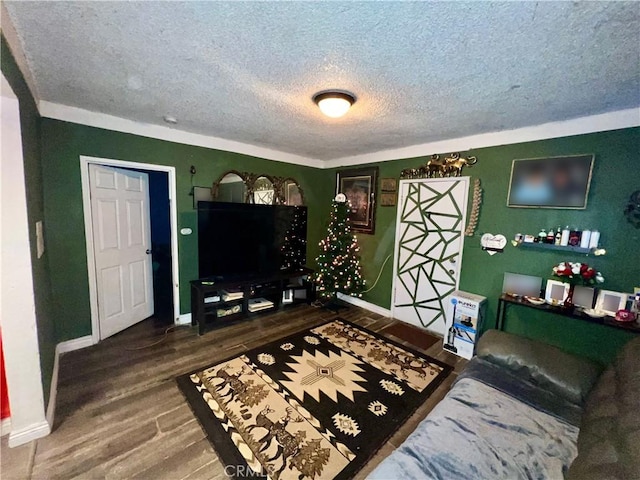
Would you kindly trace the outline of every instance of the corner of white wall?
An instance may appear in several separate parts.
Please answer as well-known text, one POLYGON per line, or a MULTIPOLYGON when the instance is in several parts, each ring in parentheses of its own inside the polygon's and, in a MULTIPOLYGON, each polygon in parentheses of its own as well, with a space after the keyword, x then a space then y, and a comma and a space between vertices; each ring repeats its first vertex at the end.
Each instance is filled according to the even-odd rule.
POLYGON ((3 74, 1 81, 0 111, 2 135, 1 152, 0 185, 0 322, 2 332, 8 393, 11 407, 11 431, 9 437, 9 446, 13 447, 46 435, 51 431, 45 417, 44 400, 40 363, 30 249, 19 107, 19 103, 3 74))

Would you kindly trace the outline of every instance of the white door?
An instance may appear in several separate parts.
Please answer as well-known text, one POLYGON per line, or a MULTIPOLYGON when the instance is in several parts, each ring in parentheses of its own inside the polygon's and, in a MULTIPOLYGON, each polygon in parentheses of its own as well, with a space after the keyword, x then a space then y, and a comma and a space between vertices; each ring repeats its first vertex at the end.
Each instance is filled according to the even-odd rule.
POLYGON ((451 293, 458 288, 462 254, 468 192, 468 177, 404 180, 400 181, 400 197, 397 216, 392 301, 392 317, 441 334, 445 334, 445 318, 446 306, 451 293))
POLYGON ((90 164, 89 169, 94 251, 100 332, 100 339, 108 337, 152 315, 154 310, 153 297, 149 200, 149 182, 147 173, 90 164))

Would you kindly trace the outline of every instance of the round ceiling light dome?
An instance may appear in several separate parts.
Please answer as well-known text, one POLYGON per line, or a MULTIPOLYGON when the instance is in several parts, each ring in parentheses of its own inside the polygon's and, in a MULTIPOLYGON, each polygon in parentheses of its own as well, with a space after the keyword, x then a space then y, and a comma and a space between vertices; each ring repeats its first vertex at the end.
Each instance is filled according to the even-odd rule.
POLYGON ((356 100, 355 96, 349 92, 339 91, 323 91, 314 95, 313 100, 318 106, 323 114, 332 118, 339 118, 346 114, 347 112, 356 100))

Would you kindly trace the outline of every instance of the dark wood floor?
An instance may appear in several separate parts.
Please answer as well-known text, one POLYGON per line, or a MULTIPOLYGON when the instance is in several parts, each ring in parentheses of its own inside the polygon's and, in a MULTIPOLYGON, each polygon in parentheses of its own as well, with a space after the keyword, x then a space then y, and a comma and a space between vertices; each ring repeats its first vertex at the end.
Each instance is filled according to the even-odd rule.
MULTIPOLYGON (((300 305, 212 331, 198 338, 195 328, 179 327, 169 332, 164 341, 148 348, 141 348, 162 338, 166 328, 149 319, 92 347, 66 354, 61 357, 55 424, 52 434, 35 442, 35 456, 24 453, 34 451, 33 444, 17 449, 2 448, 3 467, 2 479, 28 478, 41 479, 97 478, 114 479, 128 478, 163 479, 227 479, 221 464, 175 383, 176 376, 202 366, 218 361, 333 318, 336 314, 323 309, 300 305), (32 467, 21 459, 31 456, 32 467)), ((419 422, 446 393, 465 361, 443 351, 439 341, 425 352, 456 367, 454 372, 399 430, 355 478, 363 478, 410 434, 419 422)), ((397 321, 354 307, 339 311, 339 315, 371 330, 379 332, 397 321)))

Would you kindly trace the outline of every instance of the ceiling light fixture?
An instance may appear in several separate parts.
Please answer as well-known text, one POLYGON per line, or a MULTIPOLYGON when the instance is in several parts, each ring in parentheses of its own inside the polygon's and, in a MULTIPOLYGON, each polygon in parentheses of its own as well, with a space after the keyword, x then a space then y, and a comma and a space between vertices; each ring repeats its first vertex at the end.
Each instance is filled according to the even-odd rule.
POLYGON ((172 116, 168 115, 165 115, 163 118, 164 121, 169 124, 177 124, 178 122, 176 118, 172 116))
POLYGON ((318 106, 323 114, 329 117, 338 118, 346 114, 347 112, 356 100, 355 96, 349 92, 339 91, 323 91, 314 95, 313 100, 318 106))

